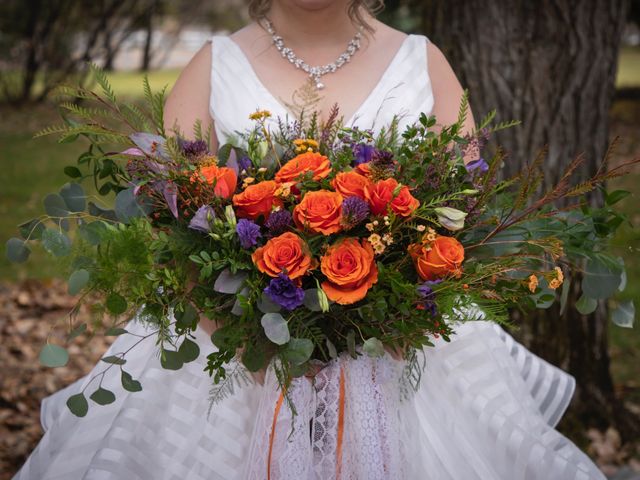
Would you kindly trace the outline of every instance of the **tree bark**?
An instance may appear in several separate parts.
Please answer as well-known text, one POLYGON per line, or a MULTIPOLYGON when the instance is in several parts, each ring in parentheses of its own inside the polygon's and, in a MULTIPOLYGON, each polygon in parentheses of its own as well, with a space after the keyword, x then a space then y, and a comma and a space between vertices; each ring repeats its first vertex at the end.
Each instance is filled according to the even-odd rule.
MULTIPOLYGON (((514 175, 544 147, 548 148, 545 170, 547 186, 555 183, 568 163, 580 153, 587 159, 577 173, 578 179, 591 177, 604 157, 609 143, 609 112, 614 95, 619 45, 629 5, 627 0, 454 0, 430 0, 414 4, 419 8, 423 5, 423 29, 443 51, 465 87, 469 89, 472 108, 477 118, 496 108, 498 121, 519 119, 523 125, 499 133, 496 140, 509 154, 503 169, 506 177, 514 175)), ((532 314, 518 324, 522 327, 514 333, 532 351, 569 372, 576 378, 577 388, 568 422, 604 427, 613 423, 627 439, 640 432, 638 420, 628 415, 614 394, 609 365, 606 306, 601 305, 593 315, 583 316, 570 307, 561 316, 558 307, 532 314)), ((570 306, 579 297, 579 279, 573 278, 570 306)), ((602 200, 598 194, 589 196, 589 202, 597 206, 602 200)))

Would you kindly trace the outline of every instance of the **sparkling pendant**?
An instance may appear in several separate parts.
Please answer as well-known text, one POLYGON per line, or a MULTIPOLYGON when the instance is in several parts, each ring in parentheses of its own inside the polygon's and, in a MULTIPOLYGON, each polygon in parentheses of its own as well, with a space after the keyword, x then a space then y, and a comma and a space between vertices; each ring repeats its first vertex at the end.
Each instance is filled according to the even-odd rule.
POLYGON ((319 82, 316 82, 316 88, 317 90, 321 90, 325 88, 325 85, 321 82, 317 81, 319 82))

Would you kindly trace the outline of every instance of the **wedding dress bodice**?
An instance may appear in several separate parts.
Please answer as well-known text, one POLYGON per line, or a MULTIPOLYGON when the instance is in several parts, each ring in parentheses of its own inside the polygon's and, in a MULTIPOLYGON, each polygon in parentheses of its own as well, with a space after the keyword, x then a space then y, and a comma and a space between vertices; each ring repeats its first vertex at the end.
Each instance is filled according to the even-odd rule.
MULTIPOLYGON (((127 353, 127 371, 142 383, 143 391, 132 393, 122 390, 118 369, 103 378, 103 387, 117 392, 117 401, 107 406, 91 404, 86 418, 76 418, 65 406, 66 399, 86 387, 93 377, 105 368, 100 361, 90 374, 43 401, 41 417, 45 435, 14 480, 247 480, 330 480, 605 480, 603 476, 583 452, 554 429, 570 401, 574 388, 573 378, 528 351, 500 328, 488 322, 462 323, 450 343, 437 339, 419 354, 426 364, 418 391, 404 399, 398 394, 403 365, 387 356, 380 358, 339 359, 318 375, 314 383, 305 378, 296 380, 291 394, 299 408, 296 417, 282 400, 271 370, 264 386, 253 384, 241 388, 208 411, 211 379, 204 371, 207 354, 215 349, 204 330, 194 332, 202 355, 178 371, 162 369, 154 342, 148 340, 127 353), (343 426, 338 427, 341 407, 343 426)), ((409 35, 370 94, 345 125, 377 130, 400 114, 400 129, 417 120, 419 113, 432 113, 434 101, 428 69, 426 37, 409 35)), ((274 118, 287 116, 287 110, 261 83, 241 49, 229 38, 218 36, 212 38, 212 62, 210 110, 220 144, 251 125, 249 115, 258 109, 270 110, 274 118)), ((139 337, 120 335, 105 356, 127 350, 139 337)), ((125 328, 135 335, 144 335, 149 327, 133 319, 125 328)))

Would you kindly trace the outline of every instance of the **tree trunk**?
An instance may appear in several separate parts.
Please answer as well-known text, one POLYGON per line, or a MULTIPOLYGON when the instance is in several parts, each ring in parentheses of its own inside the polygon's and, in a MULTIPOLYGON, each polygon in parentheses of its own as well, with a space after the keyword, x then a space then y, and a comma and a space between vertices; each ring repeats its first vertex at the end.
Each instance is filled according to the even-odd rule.
MULTIPOLYGON (((521 119, 522 125, 499 133, 497 140, 508 152, 503 174, 510 176, 518 172, 544 146, 549 147, 545 168, 547 186, 557 181, 564 167, 579 154, 584 154, 586 160, 577 175, 582 178, 592 175, 608 149, 609 111, 615 91, 615 78, 619 46, 628 8, 628 0, 455 0, 430 0, 424 3, 423 29, 444 52, 465 87, 469 89, 471 105, 477 118, 496 108, 498 120, 521 119)), ((638 420, 628 416, 614 395, 609 365, 606 306, 602 305, 593 315, 583 316, 571 307, 562 315, 554 308, 534 314, 519 322, 521 328, 515 333, 521 341, 537 354, 568 371, 576 378, 577 388, 569 420, 601 427, 614 424, 626 438, 638 433, 638 420)), ((579 298, 579 279, 572 279, 572 304, 579 298)), ((595 205, 602 201, 598 194, 588 198, 595 205)))

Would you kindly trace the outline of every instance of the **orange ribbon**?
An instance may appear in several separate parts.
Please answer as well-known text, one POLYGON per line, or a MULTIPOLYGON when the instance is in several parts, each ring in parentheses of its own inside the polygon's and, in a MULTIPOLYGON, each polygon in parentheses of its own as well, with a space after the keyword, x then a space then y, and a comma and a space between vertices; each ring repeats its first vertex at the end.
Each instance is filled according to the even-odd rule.
MULTIPOLYGON (((336 464, 336 480, 340 479, 342 464, 342 447, 344 435, 344 421, 345 399, 345 376, 343 368, 340 368, 339 391, 338 420, 337 429, 336 464)), ((277 421, 284 398, 284 391, 281 391, 275 406, 270 435, 269 440, 269 445, 267 465, 267 480, 271 480, 271 468, 273 448, 275 437, 277 421)))

